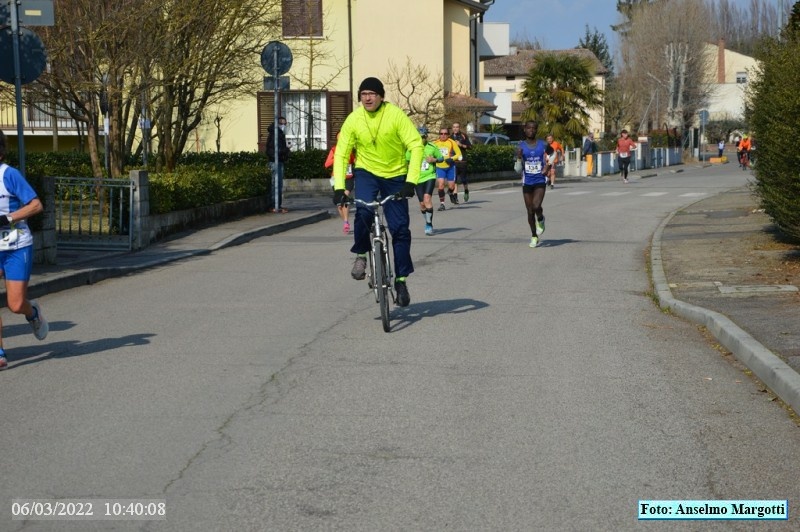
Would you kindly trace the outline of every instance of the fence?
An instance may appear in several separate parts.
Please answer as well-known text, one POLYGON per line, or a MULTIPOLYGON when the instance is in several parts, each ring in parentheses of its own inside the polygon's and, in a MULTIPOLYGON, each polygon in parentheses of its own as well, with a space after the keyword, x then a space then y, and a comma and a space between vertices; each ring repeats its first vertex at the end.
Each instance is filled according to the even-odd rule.
POLYGON ((133 238, 133 199, 135 187, 132 179, 78 178, 56 177, 54 181, 55 185, 55 222, 56 240, 58 248, 69 249, 132 250, 133 238))

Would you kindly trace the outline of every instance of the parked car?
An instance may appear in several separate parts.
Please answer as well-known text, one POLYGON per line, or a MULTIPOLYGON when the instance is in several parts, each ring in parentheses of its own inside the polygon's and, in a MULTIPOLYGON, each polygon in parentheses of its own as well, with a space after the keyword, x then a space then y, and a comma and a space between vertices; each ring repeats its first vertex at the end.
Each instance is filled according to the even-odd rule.
POLYGON ((470 136, 470 141, 474 144, 505 145, 509 145, 511 142, 507 135, 495 133, 472 133, 470 136))

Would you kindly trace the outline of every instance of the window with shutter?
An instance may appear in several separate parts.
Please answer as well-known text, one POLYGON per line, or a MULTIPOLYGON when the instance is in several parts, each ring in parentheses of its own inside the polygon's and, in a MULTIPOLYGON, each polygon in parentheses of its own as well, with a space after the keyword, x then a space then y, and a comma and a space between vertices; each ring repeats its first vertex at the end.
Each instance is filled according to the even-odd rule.
POLYGON ((284 38, 301 37, 323 37, 322 20, 322 0, 282 0, 282 19, 283 29, 282 33, 284 38))

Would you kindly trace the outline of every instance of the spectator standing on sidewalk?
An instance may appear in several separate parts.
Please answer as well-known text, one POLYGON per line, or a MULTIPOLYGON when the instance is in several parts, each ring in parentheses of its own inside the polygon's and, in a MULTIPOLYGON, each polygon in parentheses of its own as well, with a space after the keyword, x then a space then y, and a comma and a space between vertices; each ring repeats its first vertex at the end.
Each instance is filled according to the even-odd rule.
POLYGON ((618 163, 622 177, 623 183, 628 183, 628 178, 629 166, 631 161, 632 151, 636 148, 636 144, 633 140, 629 138, 627 130, 623 129, 617 142, 615 150, 618 158, 618 163))
POLYGON ((266 152, 270 162, 276 170, 273 174, 273 178, 277 179, 277 204, 273 205, 271 212, 280 213, 286 213, 289 211, 282 207, 284 170, 285 163, 289 157, 290 150, 287 143, 285 134, 286 118, 282 116, 278 118, 277 140, 278 138, 278 156, 276 162, 275 151, 275 138, 274 136, 276 131, 274 123, 269 126, 268 131, 268 137, 266 143, 266 152))
POLYGON ((597 146, 595 141, 593 132, 589 132, 584 142, 582 149, 582 156, 586 162, 586 166, 587 176, 592 176, 594 168, 593 164, 595 155, 597 151, 597 146))
POLYGON ((460 123, 457 122, 452 124, 452 133, 450 138, 456 142, 461 151, 462 157, 460 161, 456 161, 456 189, 455 193, 457 198, 458 194, 457 189, 457 183, 460 182, 463 186, 465 203, 469 201, 469 193, 467 173, 468 172, 467 161, 468 152, 472 147, 471 142, 466 134, 461 131, 460 127, 460 123))
POLYGON ((534 121, 527 121, 524 126, 525 139, 517 149, 514 171, 522 174, 522 190, 529 226, 532 234, 529 247, 534 248, 538 246, 541 236, 545 229, 545 220, 542 205, 548 183, 549 167, 547 160, 554 152, 553 148, 544 141, 536 138, 538 127, 538 123, 534 121))
MULTIPOLYGON (((4 278, 8 309, 14 313, 24 315, 31 326, 36 339, 44 340, 48 334, 49 326, 38 303, 27 299, 27 290, 33 262, 33 238, 27 222, 28 218, 42 212, 43 207, 36 193, 18 170, 6 164, 6 137, 0 130, 0 274, 4 278)), ((0 320, 0 370, 7 369, 7 361, 2 341, 2 324, 0 320)))

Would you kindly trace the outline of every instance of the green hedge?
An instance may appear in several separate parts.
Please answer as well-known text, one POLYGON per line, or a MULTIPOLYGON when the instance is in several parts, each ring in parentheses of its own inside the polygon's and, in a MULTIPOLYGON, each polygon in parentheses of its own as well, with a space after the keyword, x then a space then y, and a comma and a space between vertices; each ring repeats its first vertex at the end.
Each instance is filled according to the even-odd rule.
MULTIPOLYGON (((267 194, 271 189, 271 170, 266 154, 253 152, 223 153, 184 153, 174 173, 150 172, 150 210, 155 214, 193 208, 221 202, 249 198, 267 194)), ((88 154, 58 152, 54 153, 34 153, 26 154, 26 177, 35 190, 41 190, 41 180, 44 176, 67 177, 92 177, 91 162, 88 154)), ((503 146, 475 145, 469 154, 469 172, 476 173, 506 171, 514 167, 515 146, 503 146)), ((329 179, 330 175, 324 164, 328 152, 324 150, 307 150, 300 152, 292 152, 285 166, 285 179, 329 179)), ((18 159, 15 153, 9 153, 7 158, 9 165, 18 166, 18 159)))

